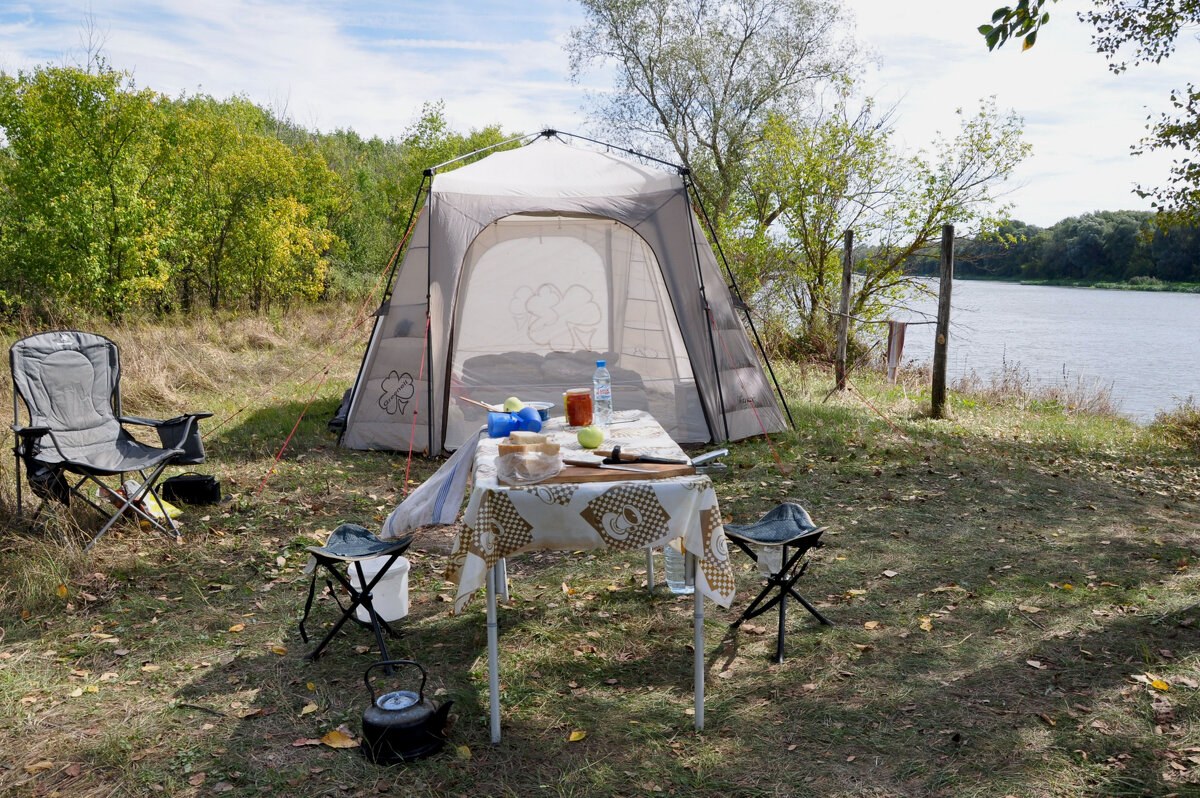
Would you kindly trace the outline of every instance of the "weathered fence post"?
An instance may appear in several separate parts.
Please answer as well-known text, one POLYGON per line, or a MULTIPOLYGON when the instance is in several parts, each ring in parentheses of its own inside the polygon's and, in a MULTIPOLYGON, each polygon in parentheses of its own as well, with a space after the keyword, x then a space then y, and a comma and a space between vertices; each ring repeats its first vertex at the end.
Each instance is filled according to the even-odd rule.
POLYGON ((950 318, 954 252, 954 228, 952 224, 944 224, 942 230, 941 253, 941 266, 932 380, 931 405, 931 418, 939 419, 944 417, 946 386, 947 350, 950 318))
POLYGON ((853 257, 853 230, 845 230, 844 245, 843 268, 841 292, 840 315, 838 319, 835 361, 836 390, 844 390, 846 386, 846 365, 848 341, 849 315, 849 308, 852 279, 853 257))

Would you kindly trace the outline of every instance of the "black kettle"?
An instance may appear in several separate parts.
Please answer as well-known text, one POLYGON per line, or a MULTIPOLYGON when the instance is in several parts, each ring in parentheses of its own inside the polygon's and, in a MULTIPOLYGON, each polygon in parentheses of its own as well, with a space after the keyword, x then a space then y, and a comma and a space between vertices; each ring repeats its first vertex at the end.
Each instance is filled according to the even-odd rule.
POLYGON ((371 664, 364 673, 364 681, 372 699, 371 706, 364 712, 362 721, 363 735, 361 746, 364 754, 378 764, 390 764, 418 759, 435 753, 440 750, 445 741, 445 728, 452 701, 447 701, 439 706, 424 698, 424 689, 427 678, 426 670, 416 662, 408 660, 386 660, 371 664), (400 690, 386 693, 377 698, 369 678, 370 671, 379 666, 410 665, 420 669, 422 676, 419 691, 400 690))

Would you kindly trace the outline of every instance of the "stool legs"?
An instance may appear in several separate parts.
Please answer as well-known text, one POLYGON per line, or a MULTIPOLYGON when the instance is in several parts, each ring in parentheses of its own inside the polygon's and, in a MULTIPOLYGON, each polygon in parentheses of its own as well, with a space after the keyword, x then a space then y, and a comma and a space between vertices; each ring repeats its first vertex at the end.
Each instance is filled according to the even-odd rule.
MULTIPOLYGON (((311 653, 305 658, 314 662, 349 619, 371 626, 383 661, 390 659, 383 633, 385 629, 391 636, 396 634, 389 624, 378 615, 371 600, 372 591, 402 552, 393 553, 388 563, 368 583, 359 560, 346 565, 355 568, 361 589, 356 589, 335 565, 342 560, 317 557, 317 568, 313 574, 303 616, 299 625, 302 641, 308 642, 308 635, 305 626, 313 603, 317 578, 322 568, 338 582, 350 595, 349 607, 342 608, 342 615, 311 653), (368 612, 369 622, 362 622, 353 616, 360 605, 368 612)), ((384 671, 390 675, 392 669, 389 664, 384 671)))
MULTIPOLYGON (((789 556, 789 548, 786 544, 782 546, 782 567, 769 577, 766 585, 737 619, 729 627, 736 629, 743 623, 768 611, 779 604, 779 617, 775 661, 781 664, 784 660, 784 638, 786 627, 786 608, 788 595, 794 598, 823 625, 834 626, 833 622, 828 619, 793 587, 807 569, 807 561, 802 565, 798 564, 811 546, 797 546, 789 556)), ((757 563, 757 553, 749 546, 737 538, 729 538, 757 563)))

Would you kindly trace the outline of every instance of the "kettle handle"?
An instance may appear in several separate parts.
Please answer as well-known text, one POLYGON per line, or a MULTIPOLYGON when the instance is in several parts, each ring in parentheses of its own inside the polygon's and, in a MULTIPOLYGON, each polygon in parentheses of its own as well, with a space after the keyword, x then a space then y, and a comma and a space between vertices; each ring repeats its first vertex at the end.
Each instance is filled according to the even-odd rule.
POLYGON ((424 701, 424 697, 423 693, 427 677, 427 673, 423 666, 416 662, 411 660, 383 660, 375 663, 369 666, 364 672, 364 682, 371 696, 371 702, 373 706, 377 700, 372 686, 369 680, 369 674, 372 669, 382 666, 399 665, 410 665, 414 666, 420 670, 422 674, 421 684, 418 692, 420 701, 424 701))

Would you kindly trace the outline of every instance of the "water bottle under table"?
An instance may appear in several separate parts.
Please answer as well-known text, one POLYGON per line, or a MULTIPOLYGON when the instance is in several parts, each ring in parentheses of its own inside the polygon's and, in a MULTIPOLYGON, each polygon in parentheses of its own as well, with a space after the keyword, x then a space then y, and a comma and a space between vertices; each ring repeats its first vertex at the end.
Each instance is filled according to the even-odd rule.
POLYGON ((665 579, 670 590, 675 594, 686 595, 694 593, 694 584, 689 584, 687 579, 686 556, 681 547, 681 541, 677 538, 664 546, 665 566, 665 579))

